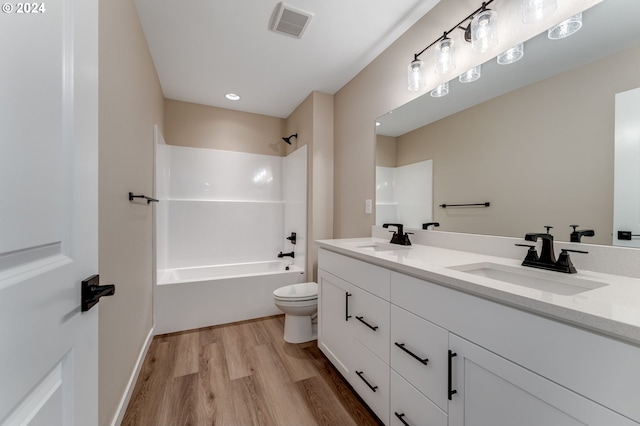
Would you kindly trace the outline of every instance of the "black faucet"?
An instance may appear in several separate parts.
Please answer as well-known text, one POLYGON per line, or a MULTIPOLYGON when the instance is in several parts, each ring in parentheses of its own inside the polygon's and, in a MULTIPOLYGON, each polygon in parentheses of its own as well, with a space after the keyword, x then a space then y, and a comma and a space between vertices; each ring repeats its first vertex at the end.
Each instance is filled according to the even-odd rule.
MULTIPOLYGON (((548 232, 554 227, 548 226, 544 226, 547 230, 547 234, 541 233, 527 233, 524 238, 525 240, 535 242, 539 239, 538 238, 542 239, 542 247, 538 262, 539 263, 545 265, 555 265, 556 261, 553 244, 553 236, 548 232)), ((534 266, 532 265, 524 265, 527 266, 534 266)))
POLYGON ((594 230, 582 230, 578 231, 577 228, 580 225, 571 225, 569 226, 573 228, 573 232, 570 235, 570 241, 573 242, 581 242, 581 237, 585 236, 588 237, 593 237, 595 234, 594 230))
POLYGON ((577 273, 576 269, 570 260, 569 252, 581 253, 585 254, 589 252, 579 250, 561 249, 561 254, 556 261, 553 244, 553 237, 549 232, 552 226, 545 226, 547 233, 527 233, 523 239, 534 242, 542 238, 542 249, 539 257, 534 245, 529 245, 517 244, 515 245, 529 247, 527 254, 521 265, 566 273, 577 273))
POLYGON ((426 230, 430 227, 428 226, 433 226, 435 229, 435 227, 439 227, 441 225, 437 222, 430 222, 422 224, 422 229, 424 230, 426 230))
POLYGON ((288 253, 284 253, 281 251, 278 255, 277 257, 280 258, 282 258, 286 256, 293 258, 295 258, 295 253, 293 251, 288 253))
POLYGON ((392 244, 397 244, 406 246, 411 245, 408 234, 403 232, 403 224, 388 223, 382 224, 383 228, 388 228, 389 226, 393 226, 397 228, 397 232, 394 232, 390 242, 392 244))

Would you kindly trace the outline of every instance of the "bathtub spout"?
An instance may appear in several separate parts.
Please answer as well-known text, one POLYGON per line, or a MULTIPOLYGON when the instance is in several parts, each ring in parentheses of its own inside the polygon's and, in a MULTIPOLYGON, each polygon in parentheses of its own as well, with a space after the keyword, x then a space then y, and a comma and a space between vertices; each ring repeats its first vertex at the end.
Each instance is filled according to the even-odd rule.
POLYGON ((280 258, 282 258, 286 256, 293 258, 295 258, 295 253, 293 251, 288 253, 284 253, 281 251, 278 255, 277 257, 280 258))

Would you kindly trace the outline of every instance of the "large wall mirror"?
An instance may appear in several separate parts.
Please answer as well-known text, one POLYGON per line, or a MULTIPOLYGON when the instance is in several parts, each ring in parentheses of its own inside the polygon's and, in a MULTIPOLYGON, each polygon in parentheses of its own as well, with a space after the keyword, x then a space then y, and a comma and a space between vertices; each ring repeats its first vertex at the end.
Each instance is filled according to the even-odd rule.
MULTIPOLYGON (((432 220, 441 223, 439 230, 516 237, 521 237, 528 232, 544 232, 544 225, 551 225, 557 240, 568 241, 573 225, 595 231, 595 236, 582 238, 584 243, 614 244, 614 169, 615 95, 640 86, 640 0, 605 0, 583 12, 583 26, 576 34, 561 40, 549 40, 546 32, 524 43, 524 58, 512 65, 498 65, 494 59, 482 65, 482 78, 472 83, 459 83, 457 76, 450 83, 450 93, 445 97, 433 98, 428 93, 378 119, 378 138, 395 144, 395 168, 428 160, 432 161, 433 181, 432 205, 432 220), (481 204, 490 201, 490 207, 441 208, 442 204, 481 204)), ((418 220, 405 226, 419 228, 422 222, 418 220)))

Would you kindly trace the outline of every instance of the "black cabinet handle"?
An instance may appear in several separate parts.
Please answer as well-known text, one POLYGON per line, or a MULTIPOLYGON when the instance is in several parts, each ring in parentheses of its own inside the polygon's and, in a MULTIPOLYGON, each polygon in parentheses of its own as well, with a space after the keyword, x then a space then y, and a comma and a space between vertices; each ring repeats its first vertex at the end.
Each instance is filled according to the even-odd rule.
POLYGON ((418 356, 406 348, 404 343, 401 343, 395 342, 395 345, 405 352, 424 365, 428 365, 428 358, 422 359, 418 356))
POLYGON ((365 383, 373 392, 376 392, 378 386, 372 386, 363 376, 363 371, 355 371, 356 373, 365 383))
POLYGON ((368 323, 364 320, 363 321, 363 316, 356 316, 357 321, 358 320, 365 325, 374 331, 375 331, 380 327, 376 326, 373 326, 368 323))
POLYGON ((399 414, 398 412, 394 412, 395 415, 403 425, 407 426, 411 426, 402 418, 406 415, 403 413, 399 414))
POLYGON ((450 350, 448 352, 448 400, 452 400, 452 396, 457 393, 457 390, 452 389, 452 361, 453 357, 457 356, 457 353, 455 353, 450 350))
POLYGON ((351 317, 349 314, 349 297, 353 295, 352 294, 348 292, 345 292, 345 305, 346 309, 345 316, 345 321, 348 321, 351 317))

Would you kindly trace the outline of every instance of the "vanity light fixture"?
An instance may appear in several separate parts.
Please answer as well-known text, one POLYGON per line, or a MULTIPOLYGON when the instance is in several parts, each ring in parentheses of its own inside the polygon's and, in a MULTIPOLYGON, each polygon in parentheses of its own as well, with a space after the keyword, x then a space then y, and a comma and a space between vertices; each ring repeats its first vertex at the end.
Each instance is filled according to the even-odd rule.
POLYGON ((236 101, 240 99, 240 96, 234 93, 227 93, 226 95, 225 93, 225 98, 229 100, 236 101))
POLYGON ((465 30, 465 40, 472 43, 472 51, 480 53, 497 44, 497 13, 486 7, 495 0, 490 0, 485 2, 468 16, 447 31, 440 37, 416 54, 408 67, 408 90, 417 91, 426 88, 425 63, 418 58, 429 48, 435 46, 435 73, 440 75, 449 73, 454 70, 456 65, 454 41, 447 36, 456 29, 465 30), (470 21, 465 27, 461 26, 470 21))
POLYGON ((548 38, 554 40, 561 39, 572 35, 576 33, 582 26, 582 14, 581 12, 552 27, 548 31, 548 38))
POLYGON ((481 65, 475 66, 477 67, 472 68, 459 76, 459 81, 462 83, 468 83, 473 82, 477 80, 481 77, 481 65))
POLYGON ((528 24, 538 22, 544 19, 553 13, 557 8, 557 0, 522 0, 522 22, 528 24))
POLYGON ((503 52, 497 56, 497 63, 502 65, 506 65, 514 63, 520 60, 524 55, 524 45, 525 44, 521 43, 516 45, 504 52, 503 52))
POLYGON ((449 82, 446 82, 441 84, 431 91, 430 94, 433 97, 437 97, 435 98, 446 96, 449 92, 449 82))

